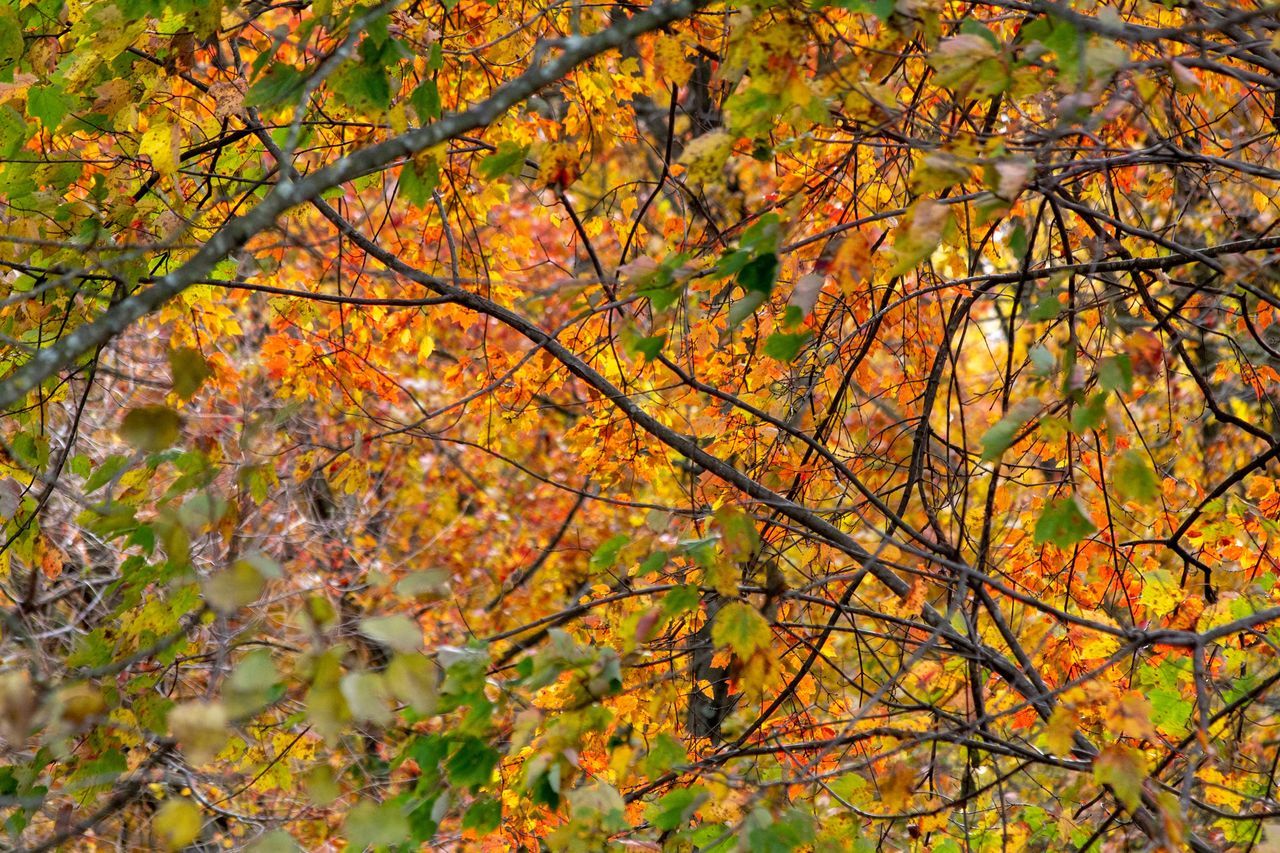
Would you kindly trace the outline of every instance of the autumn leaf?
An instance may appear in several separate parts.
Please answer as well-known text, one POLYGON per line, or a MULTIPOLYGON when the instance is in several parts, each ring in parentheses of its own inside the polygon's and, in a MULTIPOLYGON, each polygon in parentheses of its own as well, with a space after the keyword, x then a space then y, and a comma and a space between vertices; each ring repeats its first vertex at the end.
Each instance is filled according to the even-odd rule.
POLYGON ((718 510, 714 517, 717 526, 721 532, 720 549, 725 559, 731 562, 745 562, 752 557, 759 545, 760 540, 754 520, 739 508, 725 506, 718 510))
POLYGON ((204 822, 204 817, 200 809, 192 800, 185 798, 166 799, 156 811, 152 819, 152 828, 156 836, 167 850, 180 850, 186 848, 199 838, 204 822))
POLYGON ((1076 712, 1064 705, 1058 705, 1054 710, 1044 730, 1044 740, 1051 753, 1060 756, 1070 755, 1074 746, 1074 739, 1077 733, 1078 719, 1076 712))
POLYGON ((909 208, 903 222, 895 232, 894 250, 895 254, 895 263, 889 273, 894 276, 902 275, 930 257, 954 226, 954 220, 948 205, 928 199, 921 199, 909 208))
POLYGON ((716 615, 711 637, 717 646, 730 648, 739 656, 745 658, 760 650, 767 649, 772 640, 772 632, 768 623, 754 607, 741 602, 731 602, 723 607, 716 615))
POLYGON ((1131 812, 1135 811, 1141 803, 1143 785, 1148 773, 1148 765, 1146 757, 1138 749, 1115 744, 1103 748, 1094 760, 1093 767, 1094 779, 1100 784, 1109 786, 1123 806, 1131 812))
POLYGON ((158 125, 148 129, 143 135, 139 147, 139 154, 148 157, 153 168, 162 175, 170 178, 177 172, 179 159, 177 127, 162 125, 158 125))
POLYGON ((1274 598, 1280 503, 1274 443, 1278 319, 1274 270, 1280 193, 1274 162, 1274 8, 1235 3, 1017 4, 858 0, 728 7, 676 0, 612 7, 449 0, 437 6, 333 0, 289 4, 82 0, 0 4, 0 413, 0 578, 4 583, 0 785, 11 847, 89 849, 116 838, 164 849, 679 849, 840 850, 872 838, 884 849, 1265 847, 1250 804, 1270 790, 1274 598), (1144 782, 1153 767, 1168 768, 1171 791, 1144 782), (1007 771, 1042 750, 1033 773, 1007 771))
POLYGON ((1155 738, 1155 731, 1151 723, 1152 707, 1150 701, 1139 692, 1129 691, 1109 708, 1107 720, 1108 728, 1118 734, 1141 740, 1150 740, 1155 738))

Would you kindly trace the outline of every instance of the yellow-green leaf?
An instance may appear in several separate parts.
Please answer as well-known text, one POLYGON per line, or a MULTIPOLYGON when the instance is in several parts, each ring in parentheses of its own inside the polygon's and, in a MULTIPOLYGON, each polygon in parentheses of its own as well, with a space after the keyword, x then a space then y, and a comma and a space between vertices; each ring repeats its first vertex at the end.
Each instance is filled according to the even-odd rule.
POLYGON ((713 642, 719 647, 728 647, 741 657, 748 657, 757 651, 767 649, 773 637, 769 624, 756 608, 741 602, 733 602, 724 606, 716 616, 712 631, 713 642))
POLYGON ((183 419, 173 410, 163 406, 144 406, 130 410, 123 418, 119 431, 123 439, 136 448, 145 452, 157 452, 165 449, 175 443, 179 437, 183 419))
POLYGON ((1144 455, 1136 450, 1128 450, 1118 455, 1112 465, 1111 472, 1111 481, 1117 493, 1122 499, 1147 504, 1156 500, 1160 494, 1160 484, 1159 479, 1144 455))
POLYGON ((1096 781, 1100 784, 1109 785, 1120 802, 1131 812, 1137 809, 1141 802, 1142 785, 1147 775, 1147 759, 1139 750, 1118 744, 1112 744, 1101 750, 1094 763, 1093 774, 1096 781))
POLYGON ((179 347, 168 352, 168 356, 174 391, 185 400, 191 398, 207 378, 212 375, 212 370, 202 354, 196 349, 189 347, 179 347))
POLYGON ((387 685, 396 698, 410 705, 415 712, 422 715, 428 715, 434 712, 437 701, 437 675, 431 662, 424 655, 413 653, 401 653, 395 655, 388 666, 385 675, 387 685))

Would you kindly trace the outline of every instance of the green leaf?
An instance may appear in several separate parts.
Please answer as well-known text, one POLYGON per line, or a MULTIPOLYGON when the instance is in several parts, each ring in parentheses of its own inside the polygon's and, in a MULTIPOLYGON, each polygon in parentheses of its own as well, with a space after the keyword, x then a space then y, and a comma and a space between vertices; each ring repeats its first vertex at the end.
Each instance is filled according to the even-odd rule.
POLYGON ((416 207, 423 208, 432 200, 432 194, 439 184, 439 164, 433 159, 414 158, 401 169, 398 187, 400 196, 416 207))
POLYGON ((182 399, 191 399, 206 379, 214 375, 211 367, 199 350, 189 347, 181 347, 169 350, 168 355, 174 390, 182 399))
POLYGON ((651 745, 642 765, 644 772, 651 777, 662 775, 674 767, 687 761, 687 752, 679 739, 670 734, 663 732, 656 737, 651 745))
POLYGON ((1162 685, 1148 692, 1152 707, 1151 721, 1156 727, 1169 731, 1178 731, 1185 727, 1192 714, 1194 707, 1192 700, 1184 695, 1174 686, 1162 685))
POLYGON ((1097 528, 1081 509, 1075 497, 1071 496, 1054 501, 1045 508, 1035 527, 1034 540, 1036 544, 1050 543, 1062 548, 1070 547, 1095 532, 1097 528))
POLYGON ((559 761, 549 763, 546 755, 537 755, 526 764, 526 771, 529 780, 528 789, 531 801, 536 804, 542 804, 554 809, 559 808, 562 770, 559 761))
POLYGON ((176 442, 180 434, 182 419, 177 412, 163 406, 143 406, 129 411, 123 418, 119 432, 129 444, 145 452, 157 452, 170 446, 176 442))
POLYGON ((927 60, 937 73, 935 79, 938 85, 968 89, 968 93, 976 97, 990 96, 1001 92, 1008 86, 1009 78, 998 45, 993 45, 991 38, 969 31, 942 41, 927 60))
POLYGON ((442 106, 438 86, 436 80, 429 77, 416 87, 410 96, 410 103, 413 107, 420 121, 425 122, 439 118, 442 113, 442 106))
POLYGON ((754 606, 741 602, 731 602, 723 607, 716 616, 712 631, 712 639, 717 647, 730 647, 739 657, 748 658, 757 651, 767 649, 772 641, 773 635, 768 622, 754 606))
POLYGON ((450 587, 449 583, 451 575, 448 570, 439 568, 431 568, 408 574, 401 578, 395 585, 395 590, 398 594, 414 598, 420 598, 430 600, 440 600, 448 594, 450 587))
POLYGON ((700 601, 700 595, 696 586, 690 585, 683 585, 668 591, 663 598, 660 606, 664 617, 668 619, 696 609, 700 601))
POLYGON ((754 257, 737 272, 737 281, 747 292, 758 292, 767 295, 771 293, 775 283, 779 265, 778 256, 771 252, 754 257))
POLYGON ((392 98, 391 84, 386 72, 380 65, 363 62, 345 66, 333 75, 331 85, 335 93, 351 104, 373 110, 385 110, 390 106, 392 98))
POLYGON ((1039 410, 1041 403, 1035 399, 1029 399, 1018 402, 1000 420, 984 433, 980 440, 983 448, 982 461, 988 462, 997 461, 1011 445, 1019 431, 1039 410))
POLYGON ((268 72, 251 86, 245 96, 245 105, 253 107, 270 107, 292 102, 302 92, 305 81, 305 77, 302 72, 290 65, 276 62, 272 64, 268 72))
POLYGON ((656 828, 664 831, 675 830, 690 820, 694 812, 709 796, 705 789, 698 786, 671 791, 655 803, 651 804, 646 811, 646 819, 656 828))
POLYGON ((358 803, 348 812, 344 826, 344 833, 351 849, 359 851, 369 847, 385 847, 403 843, 409 839, 411 831, 408 821, 398 805, 393 801, 377 804, 366 800, 358 803))
POLYGON ((612 833, 628 828, 629 824, 625 816, 626 805, 617 789, 607 783, 597 780, 571 790, 567 796, 574 820, 588 822, 601 828, 606 832, 612 833))
POLYGON ((204 580, 202 590, 205 599, 216 610, 224 614, 229 614, 256 601, 265 588, 266 580, 262 573, 247 560, 239 560, 231 568, 217 572, 204 580))
POLYGON ((1099 383, 1104 390, 1113 391, 1117 390, 1127 393, 1132 390, 1133 376, 1133 370, 1130 358, 1126 353, 1101 359, 1098 364, 1098 375, 1099 383))
POLYGON ((18 4, 0 6, 0 73, 7 75, 3 78, 6 82, 12 79, 8 74, 12 67, 23 54, 24 48, 23 29, 17 14, 18 4))
POLYGON ((389 705, 392 698, 386 684, 382 673, 363 671, 345 673, 341 678, 339 687, 342 695, 353 718, 358 721, 366 721, 380 727, 388 726, 394 721, 389 705))
POLYGON ((417 714, 425 716, 434 713, 438 699, 437 675, 432 663, 424 655, 413 653, 399 653, 393 657, 385 672, 386 681, 388 686, 397 699, 409 705, 417 714))
POLYGON ((1093 395, 1086 405, 1076 407, 1072 413, 1071 428, 1075 434, 1082 434, 1089 430, 1097 427, 1104 420, 1106 412, 1106 402, 1108 394, 1104 392, 1093 395))
POLYGON ((741 509, 730 505, 726 505, 717 510, 714 516, 715 526, 720 530, 720 550, 727 560, 740 563, 748 561, 756 551, 760 542, 759 533, 753 518, 741 509))
POLYGON ((466 737, 446 763, 446 771, 451 782, 458 787, 478 787, 488 783, 501 754, 477 737, 466 737))
POLYGON ((236 666, 223 691, 223 701, 229 716, 236 718, 259 710, 279 695, 282 690, 279 686, 280 678, 269 650, 259 649, 248 654, 236 666))
POLYGON ((412 652, 421 651, 423 642, 421 625, 402 614, 365 618, 360 623, 360 632, 374 640, 397 652, 412 652))
POLYGON ((806 330, 798 333, 774 333, 767 338, 764 347, 765 354, 777 360, 784 362, 793 362, 803 348, 813 336, 810 331, 806 330))
POLYGON ((754 853, 789 853, 810 843, 814 837, 812 818, 797 809, 790 809, 775 820, 766 809, 756 808, 744 824, 747 846, 754 853))
POLYGON ((11 106, 4 105, 0 107, 0 160, 14 157, 23 147, 30 135, 31 131, 23 116, 11 106))
POLYGON ((1046 288, 1041 292, 1038 300, 1029 313, 1028 317, 1031 322, 1044 322, 1054 319, 1061 313, 1063 306, 1056 291, 1046 288))
POLYGON ((275 829, 262 835, 246 847, 246 853, 292 853, 301 849, 298 843, 290 834, 283 830, 275 829))
POLYGON ((1161 483, 1143 453, 1132 449, 1118 455, 1111 466, 1111 477, 1112 485, 1122 499, 1147 504, 1154 502, 1161 494, 1161 483))
POLYGON ((1028 352, 1028 356, 1037 376, 1046 377, 1052 376, 1056 368, 1056 360, 1051 351, 1042 345, 1038 345, 1031 348, 1028 352))
POLYGON ((1008 247, 1014 258, 1021 260, 1025 258, 1028 250, 1028 239, 1025 223, 1020 217, 1014 221, 1014 227, 1010 230, 1008 238, 1008 247))
POLYGON ((668 560, 668 554, 664 551, 656 551, 648 556, 640 565, 636 572, 636 577, 641 577, 661 571, 665 566, 668 560))
POLYGON ((954 218, 949 206, 926 198, 917 201, 909 209, 902 223, 895 231, 894 245, 895 263, 889 274, 895 277, 910 271, 930 257, 954 226, 954 218))
POLYGON ((522 146, 510 141, 504 141, 498 145, 495 151, 479 162, 478 167, 479 172, 485 179, 492 180, 509 173, 518 171, 523 166, 528 150, 528 146, 522 146))
POLYGON ((501 802, 495 798, 483 797, 474 801, 463 816, 462 825, 463 829, 472 829, 483 835, 497 829, 501 825, 502 809, 501 802))
POLYGON ((921 195, 935 192, 969 180, 970 170, 967 162, 954 154, 946 151, 934 151, 924 155, 911 174, 911 186, 914 194, 921 195))
POLYGON ((212 760, 221 751, 230 733, 226 709, 221 703, 202 700, 193 700, 177 705, 170 709, 167 718, 168 729, 178 742, 184 755, 191 764, 196 765, 212 760))
POLYGON ((84 494, 90 494, 109 482, 122 470, 129 464, 129 457, 121 455, 113 455, 106 458, 93 472, 87 480, 84 486, 84 494))
POLYGON ((599 572, 613 567, 616 563, 622 549, 630 542, 630 538, 624 534, 620 534, 613 537, 598 547, 589 560, 589 567, 594 571, 599 572))
POLYGON ((769 295, 763 291, 750 290, 742 298, 735 301, 729 311, 728 320, 729 329, 735 328, 746 319, 754 314, 757 309, 767 301, 769 295))
POLYGON ((27 114, 39 119, 46 129, 55 130, 70 111, 72 106, 70 100, 60 86, 53 84, 45 86, 32 87, 27 94, 27 114))
POLYGON ((643 355, 646 362, 652 362, 660 355, 667 338, 666 332, 650 336, 634 338, 629 342, 628 351, 633 354, 643 355))

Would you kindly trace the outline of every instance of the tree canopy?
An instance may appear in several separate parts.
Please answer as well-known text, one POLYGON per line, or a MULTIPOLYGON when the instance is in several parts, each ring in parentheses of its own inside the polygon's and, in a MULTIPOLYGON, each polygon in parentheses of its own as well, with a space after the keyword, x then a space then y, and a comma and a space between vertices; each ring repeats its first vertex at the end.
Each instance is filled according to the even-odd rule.
POLYGON ((3 0, 0 13, 0 829, 5 849, 749 850, 1260 849, 1280 843, 1280 552, 1280 207, 1280 10, 1249 0, 624 0, 595 4, 572 0, 3 0))

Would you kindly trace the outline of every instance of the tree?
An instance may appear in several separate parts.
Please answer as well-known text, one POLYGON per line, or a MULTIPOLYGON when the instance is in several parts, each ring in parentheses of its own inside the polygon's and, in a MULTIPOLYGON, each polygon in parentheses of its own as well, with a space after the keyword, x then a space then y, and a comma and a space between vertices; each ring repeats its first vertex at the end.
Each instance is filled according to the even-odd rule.
POLYGON ((197 0, 11 0, 0 9, 0 439, 0 749, 0 812, 13 849, 162 847, 592 849, 623 843, 663 849, 1249 849, 1274 838, 1275 793, 1280 442, 1276 144, 1280 99, 1276 9, 1240 3, 879 0, 744 3, 220 2, 197 0))

